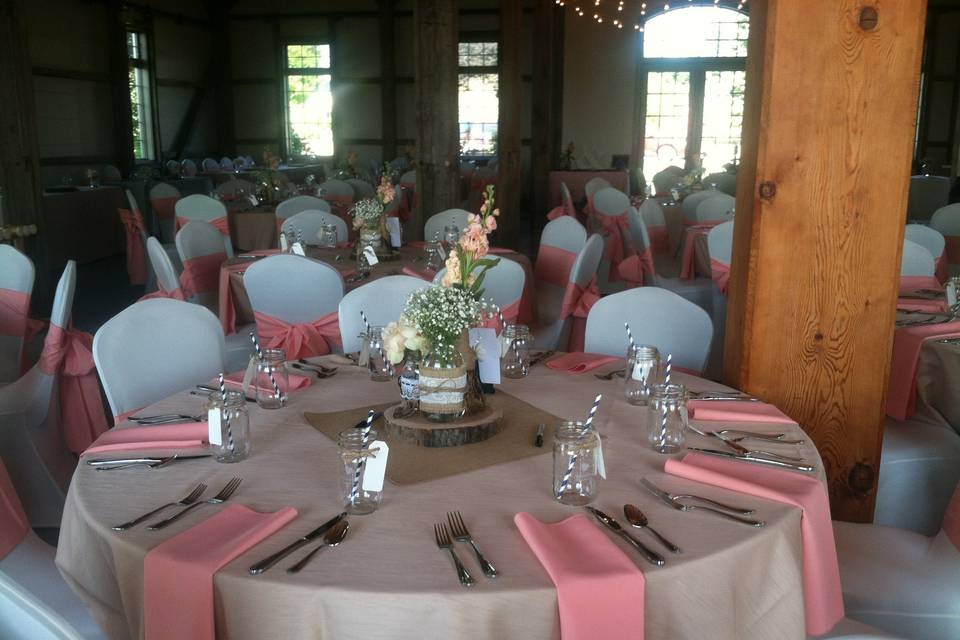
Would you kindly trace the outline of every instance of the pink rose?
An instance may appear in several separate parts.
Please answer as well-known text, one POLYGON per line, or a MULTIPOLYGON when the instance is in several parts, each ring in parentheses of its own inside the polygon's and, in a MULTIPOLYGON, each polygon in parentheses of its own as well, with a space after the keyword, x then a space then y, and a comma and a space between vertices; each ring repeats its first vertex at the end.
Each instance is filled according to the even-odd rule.
POLYGON ((488 233, 496 230, 497 226, 496 217, 490 216, 486 218, 485 226, 488 233))

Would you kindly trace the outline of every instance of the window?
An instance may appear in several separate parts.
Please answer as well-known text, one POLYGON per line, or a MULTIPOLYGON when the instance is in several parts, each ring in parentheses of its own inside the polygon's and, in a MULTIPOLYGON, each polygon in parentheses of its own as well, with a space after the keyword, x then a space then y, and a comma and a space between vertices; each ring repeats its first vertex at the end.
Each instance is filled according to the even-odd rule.
POLYGON ((459 120, 461 153, 467 155, 495 155, 499 110, 498 87, 498 42, 460 42, 459 47, 459 120))
POLYGON ((284 90, 286 106, 286 139, 288 155, 295 157, 314 156, 334 156, 332 123, 333 95, 331 89, 331 53, 329 44, 309 43, 299 43, 285 45, 285 67, 284 90))
POLYGON ((131 123, 133 142, 133 155, 136 160, 149 160, 155 158, 155 146, 152 93, 150 79, 150 62, 148 57, 149 47, 146 33, 131 31, 127 33, 127 41, 129 68, 129 80, 131 115, 131 123))
POLYGON ((699 158, 706 174, 724 171, 725 165, 739 161, 744 99, 745 67, 749 18, 737 11, 719 7, 689 7, 666 12, 647 20, 643 35, 643 72, 646 76, 646 92, 643 98, 643 172, 648 179, 672 164, 687 169, 688 159, 699 158))

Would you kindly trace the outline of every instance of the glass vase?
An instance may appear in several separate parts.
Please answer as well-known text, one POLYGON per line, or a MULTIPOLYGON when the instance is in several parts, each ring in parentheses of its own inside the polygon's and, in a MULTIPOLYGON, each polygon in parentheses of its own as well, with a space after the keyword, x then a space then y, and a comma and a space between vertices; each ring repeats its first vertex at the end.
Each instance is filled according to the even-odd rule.
POLYGON ((420 364, 419 385, 419 405, 421 414, 430 421, 443 423, 455 421, 464 415, 464 402, 467 385, 467 372, 461 352, 452 346, 439 350, 435 350, 426 356, 420 364))

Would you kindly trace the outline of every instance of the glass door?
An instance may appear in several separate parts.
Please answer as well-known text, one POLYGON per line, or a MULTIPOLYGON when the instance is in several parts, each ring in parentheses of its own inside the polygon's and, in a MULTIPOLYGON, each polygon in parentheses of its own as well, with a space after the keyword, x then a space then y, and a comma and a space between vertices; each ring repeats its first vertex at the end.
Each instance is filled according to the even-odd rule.
POLYGON ((666 72, 647 72, 643 164, 643 170, 648 179, 670 165, 675 165, 683 168, 687 151, 690 116, 691 72, 667 71, 666 72))
POLYGON ((745 71, 706 71, 704 84, 700 149, 705 174, 724 172, 724 165, 739 161, 744 102, 745 71))

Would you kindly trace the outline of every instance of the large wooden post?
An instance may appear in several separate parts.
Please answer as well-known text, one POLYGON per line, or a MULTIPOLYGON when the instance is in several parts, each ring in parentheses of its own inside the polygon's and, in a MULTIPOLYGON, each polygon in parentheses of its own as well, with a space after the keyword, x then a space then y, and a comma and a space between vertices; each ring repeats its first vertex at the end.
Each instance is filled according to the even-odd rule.
POLYGON ((418 202, 408 236, 414 239, 422 237, 424 220, 439 211, 458 206, 460 190, 458 116, 458 47, 457 0, 416 0, 414 7, 414 43, 415 59, 417 147, 416 155, 418 202))
POLYGON ((107 45, 109 60, 109 70, 114 126, 113 130, 114 142, 114 160, 124 176, 130 176, 135 164, 130 95, 129 63, 126 28, 123 18, 123 6, 119 0, 109 0, 107 4, 108 16, 107 33, 107 45))
POLYGON ((813 437, 825 462, 835 518, 869 522, 875 499, 913 141, 926 0, 836 0, 762 0, 752 2, 743 159, 738 185, 735 234, 726 339, 725 380, 782 408, 813 437))
POLYGON ((562 125, 563 25, 563 12, 558 10, 555 5, 547 2, 537 2, 533 15, 533 31, 536 41, 533 51, 531 167, 532 179, 532 236, 537 238, 546 220, 545 215, 550 208, 551 196, 549 192, 549 173, 558 163, 560 150, 562 125))
POLYGON ((499 77, 499 112, 497 136, 498 175, 497 180, 497 204, 502 214, 498 221, 497 241, 500 245, 513 248, 517 247, 518 238, 522 182, 521 145, 521 122, 522 104, 520 58, 520 48, 524 41, 522 36, 523 22, 522 0, 501 0, 499 55, 500 70, 499 77))
POLYGON ((39 177, 39 158, 36 115, 29 52, 26 40, 27 29, 24 23, 22 0, 0 0, 0 42, 5 43, 0 58, 0 155, 0 187, 3 191, 2 196, 3 218, 5 224, 36 224, 41 216, 41 201, 39 177))
POLYGON ((216 60, 218 71, 209 76, 213 83, 214 100, 216 117, 217 142, 219 155, 236 156, 234 96, 232 78, 232 45, 229 31, 230 27, 229 16, 235 0, 223 1, 206 0, 205 7, 210 23, 210 61, 216 60))

